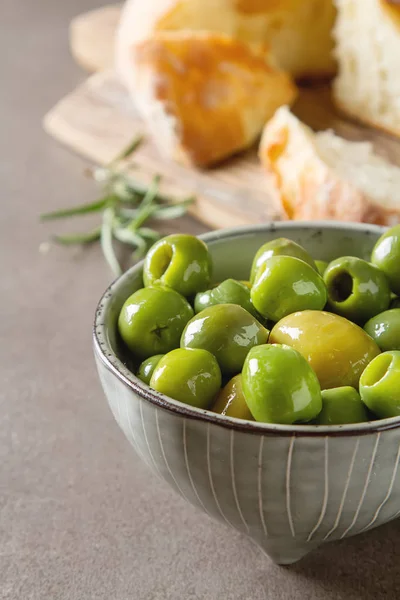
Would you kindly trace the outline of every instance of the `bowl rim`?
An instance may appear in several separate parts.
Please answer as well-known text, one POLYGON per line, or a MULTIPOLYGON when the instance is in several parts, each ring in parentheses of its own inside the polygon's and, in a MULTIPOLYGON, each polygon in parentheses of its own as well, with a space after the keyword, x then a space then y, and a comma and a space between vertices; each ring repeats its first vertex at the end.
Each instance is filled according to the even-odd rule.
MULTIPOLYGON (((252 434, 264 435, 277 434, 283 436, 327 437, 365 435, 384 431, 400 427, 400 417, 389 418, 357 424, 337 425, 287 425, 263 423, 230 417, 194 407, 182 403, 152 389, 135 376, 123 363, 113 351, 109 342, 104 318, 115 291, 131 277, 132 273, 138 273, 143 267, 143 260, 125 272, 111 283, 101 297, 96 308, 93 330, 93 339, 95 355, 108 370, 143 400, 178 416, 252 434)), ((338 221, 321 222, 317 221, 282 221, 250 226, 244 226, 208 232, 198 237, 206 242, 215 242, 222 239, 239 237, 262 232, 278 232, 282 229, 335 230, 339 229, 350 233, 354 231, 372 235, 381 235, 387 228, 376 225, 357 223, 346 223, 338 221)))

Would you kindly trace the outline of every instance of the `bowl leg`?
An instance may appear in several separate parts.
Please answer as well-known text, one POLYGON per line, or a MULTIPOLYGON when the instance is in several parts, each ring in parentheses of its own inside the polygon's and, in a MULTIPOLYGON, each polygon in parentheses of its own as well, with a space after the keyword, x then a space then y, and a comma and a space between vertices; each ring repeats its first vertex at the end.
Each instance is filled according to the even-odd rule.
POLYGON ((267 557, 275 563, 283 566, 293 564, 299 561, 319 546, 319 543, 308 543, 303 540, 297 540, 293 538, 274 538, 266 538, 262 541, 258 540, 255 542, 267 557))

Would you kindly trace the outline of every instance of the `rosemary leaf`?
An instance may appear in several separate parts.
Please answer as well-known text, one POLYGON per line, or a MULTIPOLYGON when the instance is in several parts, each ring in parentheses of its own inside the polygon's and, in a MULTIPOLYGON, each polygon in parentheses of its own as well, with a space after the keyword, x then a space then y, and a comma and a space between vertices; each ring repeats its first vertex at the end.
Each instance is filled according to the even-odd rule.
POLYGON ((67 235, 53 236, 52 240, 59 244, 63 245, 67 245, 86 244, 91 243, 100 239, 101 228, 99 227, 87 233, 78 234, 80 233, 67 235))
POLYGON ((174 219, 182 216, 186 213, 189 206, 194 203, 195 197, 191 197, 176 204, 168 206, 158 206, 156 210, 153 215, 155 219, 162 220, 174 219))
POLYGON ((122 272, 121 268, 115 254, 113 246, 113 222, 115 214, 115 208, 110 206, 105 209, 103 215, 103 219, 100 238, 102 250, 105 258, 115 276, 119 276, 122 272))
POLYGON ((144 258, 149 248, 149 246, 146 242, 142 245, 137 247, 135 251, 132 253, 132 257, 134 261, 140 260, 140 259, 144 258))
POLYGON ((155 201, 158 199, 158 195, 159 185, 161 180, 161 176, 159 175, 155 175, 150 185, 143 198, 142 202, 142 206, 145 207, 151 205, 155 201))
POLYGON ((137 231, 140 236, 152 243, 156 242, 157 241, 161 238, 161 234, 158 232, 150 228, 144 227, 140 227, 137 231))
POLYGON ((138 204, 143 197, 143 194, 139 194, 127 181, 125 177, 118 177, 112 185, 112 190, 115 195, 123 202, 129 204, 138 204))
POLYGON ((109 168, 111 168, 119 162, 126 159, 137 150, 142 143, 144 139, 143 135, 139 133, 134 139, 119 155, 113 159, 109 165, 109 168))
POLYGON ((138 214, 139 210, 138 208, 120 208, 119 212, 119 216, 122 221, 123 218, 126 222, 126 220, 132 221, 131 220, 136 218, 138 214))
POLYGON ((114 227, 113 232, 114 237, 120 242, 123 243, 137 247, 137 241, 138 235, 128 227, 114 227))
POLYGON ((114 237, 119 241, 126 244, 133 246, 136 250, 135 256, 141 256, 148 250, 149 244, 146 238, 140 234, 140 230, 137 232, 133 231, 129 228, 120 228, 118 229, 114 229, 114 237))
POLYGON ((86 214, 99 211, 103 209, 109 201, 111 199, 109 197, 105 197, 100 199, 93 202, 69 208, 47 213, 40 215, 40 218, 42 221, 59 219, 73 216, 86 214))
POLYGON ((157 196, 158 189, 160 178, 159 176, 155 176, 153 180, 140 205, 136 216, 131 222, 129 226, 132 231, 135 231, 141 227, 146 221, 146 220, 156 212, 158 207, 155 203, 157 196))

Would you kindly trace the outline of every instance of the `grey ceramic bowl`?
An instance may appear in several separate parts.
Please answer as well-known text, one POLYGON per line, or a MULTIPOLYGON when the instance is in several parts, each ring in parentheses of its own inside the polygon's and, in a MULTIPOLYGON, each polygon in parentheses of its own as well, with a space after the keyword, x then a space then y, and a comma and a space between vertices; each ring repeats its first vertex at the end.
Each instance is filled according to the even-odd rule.
MULTIPOLYGON (((115 419, 142 460, 190 503, 249 537, 278 564, 292 564, 323 543, 344 538, 376 527, 400 516, 400 419, 389 419, 356 425, 326 427, 270 425, 238 420, 187 406, 153 391, 134 376, 118 357, 117 317, 124 300, 141 285, 142 264, 139 264, 123 275, 106 291, 97 308, 94 332, 95 355, 100 379, 115 419)), ((247 280, 253 255, 264 242, 279 236, 286 236, 305 246, 315 258, 327 260, 346 254, 368 257, 372 246, 383 230, 376 226, 329 223, 281 223, 249 228, 217 231, 203 236, 213 256, 215 267, 215 281, 230 277, 247 280)))

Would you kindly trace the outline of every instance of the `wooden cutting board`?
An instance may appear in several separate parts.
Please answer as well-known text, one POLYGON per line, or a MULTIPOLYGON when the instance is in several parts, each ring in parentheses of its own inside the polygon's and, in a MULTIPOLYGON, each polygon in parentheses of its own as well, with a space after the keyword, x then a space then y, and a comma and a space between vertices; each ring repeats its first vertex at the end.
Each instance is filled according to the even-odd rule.
MULTIPOLYGON (((181 166, 161 158, 152 140, 147 137, 127 167, 132 177, 139 183, 147 185, 155 174, 162 175, 162 192, 179 199, 195 193, 197 200, 191 212, 211 227, 227 227, 261 222, 282 217, 280 207, 274 196, 273 188, 257 158, 256 149, 251 150, 210 170, 203 171, 181 166)), ((58 140, 97 164, 105 165, 121 152, 140 133, 145 133, 145 128, 134 109, 129 95, 111 69, 91 76, 87 81, 65 97, 44 117, 45 130, 58 140)), ((294 111, 302 120, 317 130, 331 128, 344 137, 353 140, 371 140, 377 152, 400 166, 400 142, 379 132, 348 121, 336 113, 331 101, 329 86, 319 86, 302 90, 294 111)), ((119 14, 119 7, 111 6, 79 17, 71 24, 71 39, 74 56, 79 57, 79 62, 94 70, 112 64, 113 37, 119 14)))

